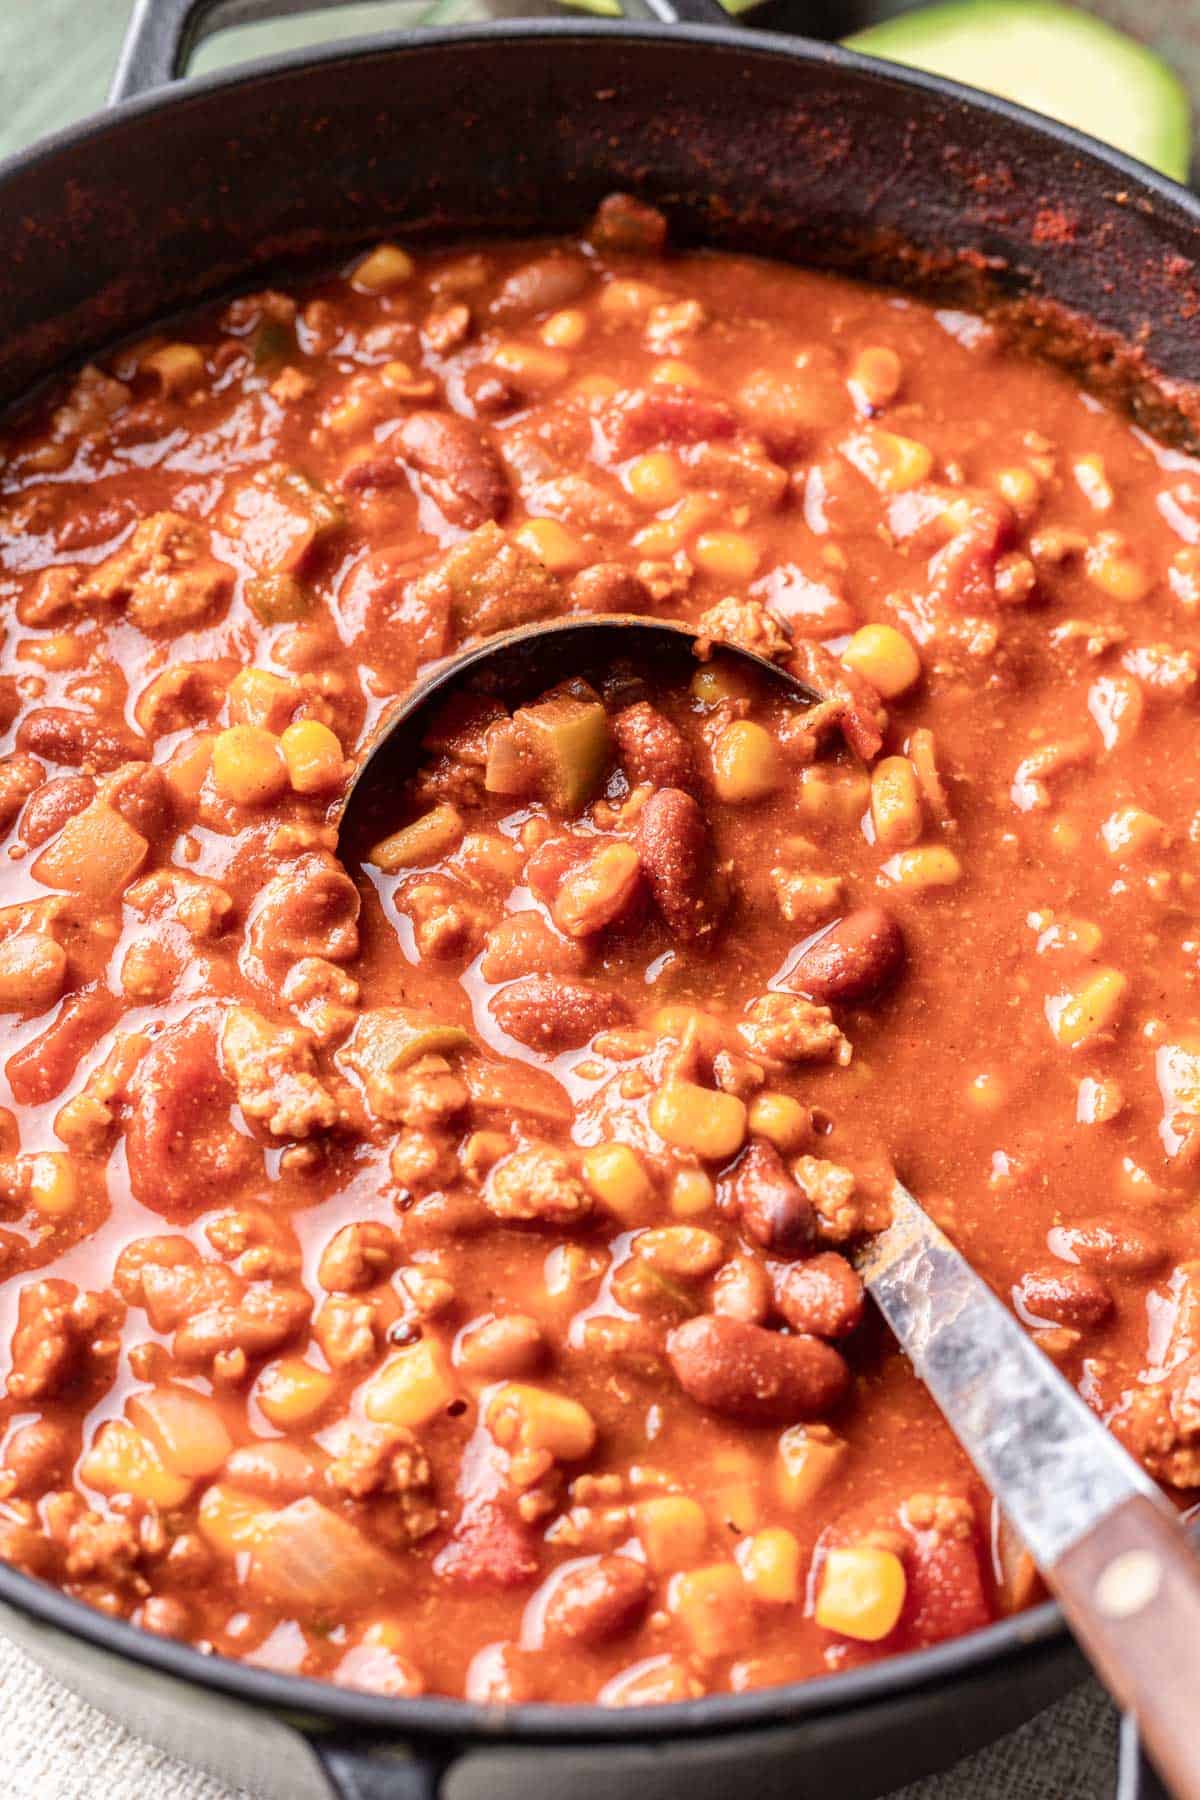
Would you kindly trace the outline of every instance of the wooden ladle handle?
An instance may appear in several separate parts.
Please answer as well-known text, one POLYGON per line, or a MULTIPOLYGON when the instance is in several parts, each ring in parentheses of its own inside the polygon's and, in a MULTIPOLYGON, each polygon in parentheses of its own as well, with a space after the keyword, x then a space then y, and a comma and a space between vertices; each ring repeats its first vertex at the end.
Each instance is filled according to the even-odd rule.
POLYGON ((1142 1743, 1176 1800, 1200 1800, 1200 1565, 1179 1522, 1151 1499, 1136 1495, 1116 1508, 1044 1573, 1084 1651, 1119 1704, 1136 1717, 1142 1743))

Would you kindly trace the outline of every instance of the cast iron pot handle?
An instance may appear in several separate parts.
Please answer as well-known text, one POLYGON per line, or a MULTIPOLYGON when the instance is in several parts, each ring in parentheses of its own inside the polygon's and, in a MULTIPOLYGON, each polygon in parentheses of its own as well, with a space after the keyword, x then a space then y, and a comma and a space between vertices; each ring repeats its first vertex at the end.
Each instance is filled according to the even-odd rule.
POLYGON ((309 1744, 320 1764, 334 1800, 438 1800, 443 1775, 456 1759, 456 1751, 448 1745, 405 1745, 399 1748, 352 1739, 309 1737, 309 1744))
MULTIPOLYGON (((292 16, 334 5, 350 4, 353 0, 136 0, 108 98, 114 104, 167 84, 183 74, 194 51, 207 36, 225 27, 292 16)), ((648 7, 661 22, 731 25, 730 18, 718 0, 645 0, 648 7)))

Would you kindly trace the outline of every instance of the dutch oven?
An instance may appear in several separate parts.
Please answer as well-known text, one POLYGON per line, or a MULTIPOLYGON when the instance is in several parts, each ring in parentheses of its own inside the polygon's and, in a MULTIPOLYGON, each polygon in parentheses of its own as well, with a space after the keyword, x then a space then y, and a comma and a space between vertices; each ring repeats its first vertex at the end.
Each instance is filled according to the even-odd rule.
MULTIPOLYGON (((805 39, 733 27, 714 0, 651 0, 661 23, 544 21, 426 30, 278 57, 220 77, 174 84, 197 40, 216 24, 303 10, 306 0, 139 0, 114 85, 114 107, 0 165, 7 252, 0 269, 0 403, 15 399, 60 365, 189 305, 289 265, 330 259, 384 230, 410 242, 575 231, 604 194, 625 188, 666 210, 674 242, 758 253, 908 287, 958 305, 1001 307, 1018 333, 1178 443, 1200 439, 1200 391, 1190 385, 1200 293, 1200 205, 1185 190, 1074 132, 948 83, 805 39)), ((734 1785, 767 1800, 868 1800, 957 1759, 1034 1714, 1079 1677, 1080 1663, 1055 1607, 1043 1606, 944 1646, 807 1683, 627 1713, 580 1705, 487 1707, 445 1698, 390 1699, 266 1672, 140 1632, 7 1567, 0 1567, 3 1627, 68 1685, 145 1737, 268 1800, 377 1800, 541 1794, 593 1800, 635 1785, 641 1800, 724 1795, 734 1785)))

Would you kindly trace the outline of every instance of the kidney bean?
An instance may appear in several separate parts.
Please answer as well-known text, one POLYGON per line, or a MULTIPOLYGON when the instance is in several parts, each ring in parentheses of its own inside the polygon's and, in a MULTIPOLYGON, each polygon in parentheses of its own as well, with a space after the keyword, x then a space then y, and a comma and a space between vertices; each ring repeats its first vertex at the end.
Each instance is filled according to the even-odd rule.
POLYGON ((510 374, 485 363, 476 365, 463 376, 463 392, 473 414, 478 417, 501 417, 518 409, 523 403, 524 397, 518 384, 510 374))
POLYGON ((668 1358, 682 1389, 698 1404, 716 1412, 756 1424, 783 1424, 822 1416, 840 1400, 848 1381, 848 1369, 840 1354, 816 1338, 806 1335, 786 1336, 728 1316, 709 1315, 692 1319, 673 1330, 667 1338, 668 1358))
POLYGON ((94 796, 96 784, 90 776, 57 776, 42 783, 27 801, 21 819, 21 837, 31 849, 40 845, 57 832, 70 817, 83 810, 94 796))
POLYGON ((458 1344, 457 1360, 464 1370, 493 1379, 509 1379, 532 1374, 545 1363, 548 1351, 546 1339, 538 1322, 528 1315, 514 1313, 483 1318, 475 1322, 463 1335, 458 1344))
POLYGON ((132 732, 102 723, 93 715, 59 707, 46 707, 28 713, 17 730, 17 747, 48 762, 79 767, 86 773, 105 773, 130 760, 145 760, 149 755, 149 746, 132 732))
POLYGON ((448 522, 469 530, 503 517, 510 499, 507 475, 495 448, 476 426, 456 415, 416 412, 407 417, 393 440, 403 460, 415 470, 420 481, 448 522))
POLYGON ((495 318, 508 322, 529 319, 540 313, 552 312, 567 306, 581 295, 592 280, 591 270, 582 257, 562 253, 551 253, 522 264, 505 279, 490 309, 495 318))
POLYGON ((673 936, 690 943, 712 932, 719 920, 727 896, 714 876, 711 841, 707 825, 698 802, 679 787, 667 787, 649 797, 639 820, 638 851, 655 903, 673 936))
POLYGON ((781 1314, 794 1329, 827 1339, 842 1337, 855 1329, 861 1320, 866 1295, 860 1277, 845 1257, 835 1252, 824 1252, 806 1261, 793 1264, 783 1272, 776 1284, 775 1298, 781 1314))
POLYGON ((615 456, 619 461, 659 445, 679 446, 735 436, 738 424, 736 413, 725 402, 709 399, 692 391, 663 385, 646 392, 627 393, 614 401, 605 414, 605 428, 615 456))
POLYGON ((714 1313, 759 1326, 766 1320, 771 1310, 772 1294, 770 1278, 763 1264, 754 1256, 739 1254, 730 1259, 714 1278, 710 1306, 714 1313))
POLYGON ((633 571, 618 563, 596 563, 580 571, 571 581, 568 588, 568 599, 571 610, 587 613, 624 612, 643 613, 653 610, 649 588, 633 571))
POLYGON ((487 932, 479 973, 490 983, 501 983, 522 975, 547 975, 566 976, 581 973, 587 963, 587 951, 578 941, 556 933, 538 912, 532 910, 507 915, 487 932))
POLYGON ((1040 1267, 1026 1271, 1014 1289, 1014 1298, 1022 1310, 1038 1320, 1045 1320, 1079 1330, 1086 1330, 1099 1324, 1112 1312, 1114 1304, 1111 1292, 1100 1278, 1084 1268, 1068 1264, 1040 1267))
POLYGON ((854 1004, 881 991, 898 976, 905 958, 904 938, 898 922, 882 908, 871 906, 856 910, 837 921, 802 953, 787 973, 787 987, 823 1004, 854 1004))
POLYGON ((631 1558, 614 1553, 568 1569, 555 1583, 543 1614, 543 1634, 546 1647, 599 1646, 625 1635, 638 1623, 646 1608, 651 1585, 645 1566, 631 1558))
POLYGON ((582 982, 568 980, 558 976, 529 975, 510 983, 491 998, 490 1011, 504 1032, 531 1048, 553 1051, 582 1047, 599 1031, 610 1029, 629 1020, 628 1008, 623 999, 582 982))
POLYGON ((736 1168, 730 1188, 730 1199, 747 1235, 773 1255, 789 1257, 805 1255, 814 1245, 817 1215, 811 1201, 791 1175, 774 1145, 757 1138, 747 1148, 736 1168))
POLYGON ((666 218, 660 210, 623 193, 615 193, 602 200, 587 230, 587 236, 595 248, 603 253, 656 254, 664 248, 668 231, 666 218))
POLYGON ((435 1575, 452 1587, 462 1591, 501 1590, 524 1585, 535 1580, 538 1568, 538 1541, 530 1527, 504 1502, 497 1499, 469 1496, 448 1541, 432 1562, 435 1575))
POLYGON ((1121 1273, 1147 1273, 1162 1264, 1167 1254, 1166 1247, 1154 1234, 1133 1222, 1114 1218, 1097 1217, 1068 1226, 1054 1226, 1047 1235, 1048 1246, 1054 1256, 1092 1271, 1113 1271, 1121 1273))
POLYGON ((634 785, 648 783, 657 789, 689 789, 695 781, 695 767, 690 747, 684 737, 668 718, 648 702, 641 701, 623 709, 612 719, 612 731, 625 771, 634 785))

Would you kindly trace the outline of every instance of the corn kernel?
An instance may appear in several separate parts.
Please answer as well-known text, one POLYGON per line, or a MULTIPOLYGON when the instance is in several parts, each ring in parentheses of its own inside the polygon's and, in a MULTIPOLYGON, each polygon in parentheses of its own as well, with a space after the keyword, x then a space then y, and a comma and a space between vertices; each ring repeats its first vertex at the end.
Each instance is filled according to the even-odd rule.
POLYGON ((893 1551, 869 1545, 830 1549, 825 1558, 815 1610, 816 1622, 823 1628, 863 1642, 878 1642, 889 1635, 899 1621, 906 1595, 906 1579, 903 1564, 893 1551))
POLYGON ((775 740, 763 726, 749 720, 739 720, 725 728, 717 739, 712 751, 714 785, 719 798, 730 804, 756 801, 776 791, 783 779, 783 767, 775 740))
POLYGON ((927 479, 933 468, 933 455, 928 447, 915 440, 880 428, 872 427, 859 433, 843 445, 844 454, 876 489, 886 495, 906 491, 927 479))
POLYGON ((129 1423, 119 1419, 109 1421, 101 1426, 90 1448, 81 1459, 78 1473, 83 1483, 106 1495, 126 1495, 164 1510, 171 1510, 183 1505, 191 1494, 193 1483, 191 1479, 167 1469, 149 1441, 129 1423))
POLYGON ((663 1495, 638 1503, 633 1510, 635 1527, 649 1567, 659 1573, 669 1573, 694 1565, 703 1556, 710 1528, 704 1510, 696 1500, 685 1496, 663 1495))
POLYGON ((745 683, 735 666, 727 661, 715 661, 706 664, 696 671, 690 683, 690 693, 703 704, 714 707, 726 699, 735 699, 745 696, 745 683))
POLYGON ((453 1375, 443 1348, 435 1339, 423 1338, 416 1343, 401 1350, 380 1368, 367 1385, 363 1397, 364 1412, 374 1422, 416 1429, 445 1410, 457 1397, 453 1375))
POLYGON ((755 1095, 749 1104, 748 1123, 750 1132, 769 1141, 784 1155, 794 1153, 802 1148, 811 1135, 812 1123, 810 1110, 793 1097, 773 1090, 764 1090, 755 1095))
POLYGON ((1012 508, 1020 521, 1027 521, 1035 513, 1041 497, 1040 485, 1032 470, 1022 464, 1000 469, 995 478, 994 484, 998 493, 1012 508))
POLYGON ((336 1382, 332 1374, 317 1368, 299 1356, 282 1358, 262 1371, 255 1394, 260 1409, 271 1424, 281 1430, 307 1424, 320 1413, 335 1390, 336 1382))
POLYGON ((371 294, 387 293, 403 285, 411 279, 415 266, 411 257, 396 245, 384 242, 361 259, 352 272, 351 284, 356 291, 371 294))
POLYGON ((598 300, 598 308, 604 316, 614 323, 629 323, 639 319, 670 297, 662 290, 648 283, 632 279, 613 279, 602 288, 598 300))
POLYGON ((684 493, 683 472, 677 458, 667 450, 645 453, 631 461, 625 470, 624 483, 629 493, 640 503, 656 511, 676 503, 684 493))
POLYGON ((75 1210, 79 1200, 77 1176, 71 1158, 63 1152, 40 1152, 29 1158, 29 1196, 34 1208, 45 1217, 56 1218, 67 1216, 75 1210))
POLYGON ((228 685, 229 718, 232 725, 255 725, 277 733, 288 723, 302 696, 301 691, 293 682, 269 671, 253 667, 241 670, 228 685))
POLYGON ((765 1604, 780 1605, 794 1604, 800 1596, 800 1545, 792 1532, 782 1527, 765 1528, 745 1539, 736 1547, 735 1556, 746 1584, 755 1599, 765 1604))
POLYGON ((317 720, 305 719, 288 726, 282 733, 280 740, 292 789, 300 795, 331 791, 341 786, 345 775, 345 764, 339 739, 330 728, 317 720))
POLYGON ((851 392, 857 403, 866 410, 872 411, 891 402, 899 392, 902 375, 901 357, 888 346, 867 346, 857 355, 851 369, 848 382, 851 392))
POLYGON ((899 630, 887 624, 868 624, 856 631, 842 653, 841 660, 846 667, 870 682, 884 699, 894 699, 912 687, 921 676, 921 662, 915 647, 899 630))
POLYGON ((732 1561, 710 1565, 675 1575, 669 1584, 668 1605, 689 1638, 694 1653, 702 1659, 734 1654, 743 1648, 752 1627, 747 1591, 739 1570, 732 1561))
POLYGON ((279 739, 275 734, 261 727, 249 725, 237 725, 220 732, 212 747, 212 773, 215 786, 222 798, 241 806, 264 805, 280 797, 288 786, 288 774, 279 739))
POLYGON ((805 1507, 832 1478, 846 1457, 849 1445, 825 1424, 793 1425, 784 1430, 779 1438, 776 1486, 781 1501, 787 1506, 798 1509, 805 1507))
POLYGON ((869 804, 870 780, 865 771, 856 767, 817 763, 801 770, 796 783, 796 803, 801 814, 810 819, 849 824, 861 819, 869 804))
POLYGON ((571 1398, 528 1384, 509 1382, 493 1394, 487 1408, 486 1425, 496 1440, 503 1448, 546 1452, 556 1460, 573 1461, 587 1456, 594 1447, 597 1433, 594 1421, 585 1407, 571 1398))
POLYGON ((877 844, 889 850, 911 847, 921 836, 924 822, 919 788, 915 771, 907 757, 898 755, 884 758, 874 767, 871 778, 871 811, 877 844))
POLYGON ((148 373, 159 381, 161 394, 172 397, 179 397, 194 391, 203 382, 205 371, 204 357, 196 346, 180 343, 170 343, 144 356, 139 364, 139 372, 148 373))
POLYGON ((576 538, 558 522, 547 518, 534 518, 523 523, 513 534, 515 539, 551 572, 559 574, 572 574, 584 567, 589 561, 588 553, 576 538))
POLYGON ((686 1041, 710 1058, 729 1046, 725 1024, 713 1014, 699 1007, 680 1002, 658 1008, 651 1018, 653 1032, 660 1038, 667 1038, 682 1044, 686 1041))
POLYGON ((562 351, 516 342, 499 345, 490 359, 495 365, 515 375, 532 387, 548 388, 564 380, 570 371, 570 361, 562 351))
POLYGON ((450 802, 441 802, 428 812, 373 846, 368 855, 368 861, 389 875, 406 868, 429 866, 454 849, 462 839, 464 827, 461 815, 450 802))
POLYGON ((746 1136, 747 1116, 745 1104, 736 1096, 703 1088, 685 1080, 671 1080, 657 1091, 649 1108, 650 1123, 661 1138, 673 1147, 690 1152, 705 1160, 725 1160, 741 1148, 746 1136))
POLYGON ((583 1154, 581 1166, 584 1180, 600 1202, 623 1222, 632 1225, 646 1218, 653 1196, 653 1186, 637 1152, 625 1144, 615 1142, 593 1146, 583 1154))
POLYGON ((650 374, 651 381, 657 384, 677 386, 695 390, 706 386, 705 378, 691 365, 679 359, 668 359, 656 364, 650 374))
POLYGON ((669 516, 642 527, 633 537, 633 545, 645 557, 657 560, 669 559, 689 536, 711 516, 716 504, 712 496, 705 494, 691 494, 685 496, 669 516))
POLYGON ((1128 992, 1128 980, 1119 970, 1104 967, 1094 973, 1076 990, 1047 998, 1045 1005, 1046 1016, 1055 1039, 1065 1048, 1074 1048, 1114 1028, 1128 992))
POLYGON ((206 1489, 200 1501, 197 1520, 201 1536, 220 1553, 232 1558, 243 1550, 252 1548, 264 1523, 276 1513, 270 1502, 253 1497, 230 1486, 218 1483, 206 1489))
POLYGON ((882 866, 881 875, 887 880, 914 891, 918 891, 953 886, 961 877, 961 865, 956 855, 946 847, 939 845, 917 847, 900 852, 887 860, 882 866))
POLYGON ((575 348, 582 343, 587 333, 588 322, 586 314, 578 309, 563 309, 552 315, 543 325, 540 333, 543 344, 550 348, 564 350, 575 348))
POLYGON ((758 566, 760 554, 758 547, 751 538, 739 532, 718 530, 701 533, 696 539, 692 552, 693 562, 707 574, 725 582, 740 583, 748 582, 753 576, 758 566))
POLYGON ((671 1211, 676 1217, 689 1218, 711 1211, 715 1204, 715 1187, 710 1177, 701 1169, 694 1167, 685 1167, 676 1171, 671 1181, 669 1193, 669 1203, 671 1211))
POLYGON ((1152 585, 1150 576, 1132 554, 1125 539, 1117 532, 1101 532, 1088 547, 1085 556, 1085 568, 1090 581, 1109 597, 1122 602, 1135 603, 1144 598, 1152 585))

